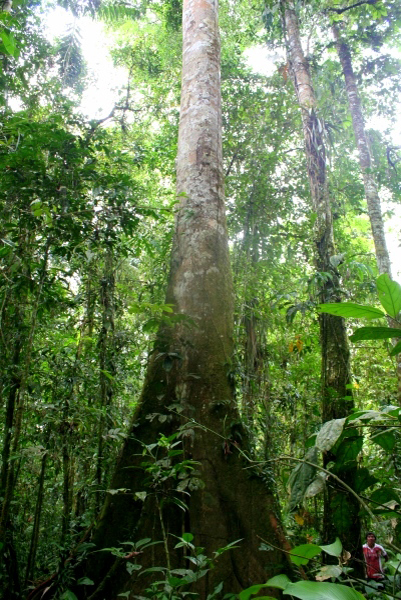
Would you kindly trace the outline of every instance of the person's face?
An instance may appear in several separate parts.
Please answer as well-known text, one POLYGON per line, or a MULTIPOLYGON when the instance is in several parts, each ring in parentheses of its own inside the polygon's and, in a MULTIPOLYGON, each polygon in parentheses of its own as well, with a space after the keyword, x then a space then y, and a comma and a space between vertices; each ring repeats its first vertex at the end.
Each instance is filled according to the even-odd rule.
POLYGON ((371 535, 368 535, 366 539, 367 539, 367 543, 370 548, 374 547, 376 538, 375 537, 373 534, 369 534, 371 535))

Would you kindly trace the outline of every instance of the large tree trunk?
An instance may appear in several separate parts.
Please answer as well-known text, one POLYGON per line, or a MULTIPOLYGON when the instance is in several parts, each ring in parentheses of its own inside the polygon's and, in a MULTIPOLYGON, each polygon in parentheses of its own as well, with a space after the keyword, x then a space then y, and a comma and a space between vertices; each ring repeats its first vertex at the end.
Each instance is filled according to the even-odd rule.
MULTIPOLYGON (((317 105, 308 63, 302 48, 298 20, 294 5, 291 0, 285 0, 282 4, 288 54, 291 72, 299 104, 301 109, 307 166, 309 178, 312 204, 316 217, 314 237, 316 246, 315 259, 317 271, 330 273, 330 277, 322 287, 320 297, 322 302, 339 302, 340 298, 337 291, 339 287, 339 276, 330 259, 335 253, 332 218, 326 169, 325 145, 322 134, 323 126, 316 113, 317 105)), ((344 320, 338 317, 322 313, 319 318, 322 358, 322 422, 347 416, 353 407, 353 400, 347 387, 350 382, 349 357, 349 349, 344 320)), ((332 507, 339 490, 329 484, 329 493, 325 508, 325 520, 324 531, 329 541, 334 541, 333 536, 338 535, 342 539, 344 547, 354 556, 360 556, 360 522, 357 516, 359 509, 351 497, 348 505, 354 511, 354 524, 352 530, 342 531, 332 521, 332 507)), ((327 454, 325 464, 333 458, 327 454)))
MULTIPOLYGON (((247 450, 246 434, 240 423, 229 374, 232 351, 233 297, 224 208, 221 133, 219 46, 216 0, 185 0, 183 10, 183 70, 177 170, 177 191, 180 202, 177 215, 167 299, 176 309, 170 326, 161 326, 149 365, 142 395, 133 420, 133 426, 120 455, 110 489, 127 491, 107 495, 93 539, 98 549, 149 538, 164 542, 146 549, 136 561, 144 567, 191 568, 181 548, 176 549, 177 537, 188 531, 195 535, 194 543, 204 548, 203 554, 212 558, 215 551, 238 539, 239 549, 227 552, 216 560, 214 568, 190 587, 204 598, 222 581, 225 592, 235 592, 289 568, 283 551, 259 552, 261 537, 280 549, 285 542, 278 519, 274 496, 256 472, 243 468, 249 466, 238 449, 247 450), (190 496, 178 491, 172 463, 184 460, 196 461, 197 474, 189 483, 190 496), (180 426, 184 454, 178 458, 168 457, 162 446, 152 447, 162 435, 174 435, 180 426), (188 504, 187 512, 177 506, 177 501, 188 504)), ((149 576, 129 575, 126 568, 127 560, 112 556, 109 551, 92 554, 84 573, 96 583, 89 593, 91 600, 107 598, 111 600, 126 589, 140 594, 149 583, 149 576)))

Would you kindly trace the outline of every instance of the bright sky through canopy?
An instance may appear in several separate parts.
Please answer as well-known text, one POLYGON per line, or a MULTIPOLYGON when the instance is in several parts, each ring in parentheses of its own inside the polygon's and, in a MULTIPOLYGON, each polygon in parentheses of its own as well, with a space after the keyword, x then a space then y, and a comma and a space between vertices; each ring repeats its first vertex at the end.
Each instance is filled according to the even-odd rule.
MULTIPOLYGON (((107 36, 103 23, 87 17, 79 18, 79 28, 81 36, 83 54, 87 64, 88 72, 88 84, 83 94, 80 107, 83 113, 90 119, 100 119, 106 117, 119 99, 121 92, 127 81, 127 69, 114 66, 109 49, 111 40, 107 36)), ((400 279, 401 271, 400 227, 401 217, 401 209, 397 204, 387 200, 383 205, 383 211, 393 211, 394 216, 386 221, 386 235, 393 268, 393 276, 400 279)), ((272 52, 261 44, 246 50, 245 56, 249 65, 255 72, 268 76, 272 76, 277 68, 276 64, 284 61, 283 56, 277 51, 272 52)), ((67 27, 73 23, 74 17, 61 7, 57 7, 47 15, 45 21, 49 39, 53 40, 65 34, 67 27)), ((373 122, 366 125, 384 130, 390 125, 382 118, 373 122)), ((394 132, 394 144, 401 144, 401 124, 394 132)))
MULTIPOLYGON (((127 69, 114 66, 109 50, 110 42, 107 37, 103 23, 87 17, 83 17, 78 20, 82 43, 82 49, 88 70, 88 83, 84 91, 80 107, 83 113, 90 119, 98 119, 106 117, 110 112, 119 98, 119 93, 127 82, 127 69)), ((68 26, 73 23, 74 17, 61 7, 57 7, 48 14, 45 20, 48 38, 52 40, 65 34, 68 26)))

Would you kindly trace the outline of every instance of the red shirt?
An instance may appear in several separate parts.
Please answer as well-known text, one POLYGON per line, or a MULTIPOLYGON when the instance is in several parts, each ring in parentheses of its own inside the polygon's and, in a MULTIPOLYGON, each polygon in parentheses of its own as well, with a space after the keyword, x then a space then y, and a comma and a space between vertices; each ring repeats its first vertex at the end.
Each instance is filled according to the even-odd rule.
POLYGON ((387 553, 381 545, 375 544, 372 549, 366 543, 363 546, 364 559, 365 557, 366 574, 368 578, 376 579, 380 579, 383 577, 383 573, 381 561, 382 556, 387 558, 387 553))

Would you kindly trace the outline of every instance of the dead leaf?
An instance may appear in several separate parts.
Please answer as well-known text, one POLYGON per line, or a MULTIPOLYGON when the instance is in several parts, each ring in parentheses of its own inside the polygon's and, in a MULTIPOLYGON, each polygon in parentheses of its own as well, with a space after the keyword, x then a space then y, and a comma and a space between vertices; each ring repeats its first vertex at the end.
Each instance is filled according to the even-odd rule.
POLYGON ((323 567, 322 567, 318 574, 315 577, 317 581, 324 581, 333 577, 338 577, 340 576, 342 572, 342 568, 340 566, 336 565, 327 565, 323 567))
POLYGON ((304 519, 301 515, 297 514, 294 514, 294 519, 298 525, 302 526, 304 523, 304 519))

